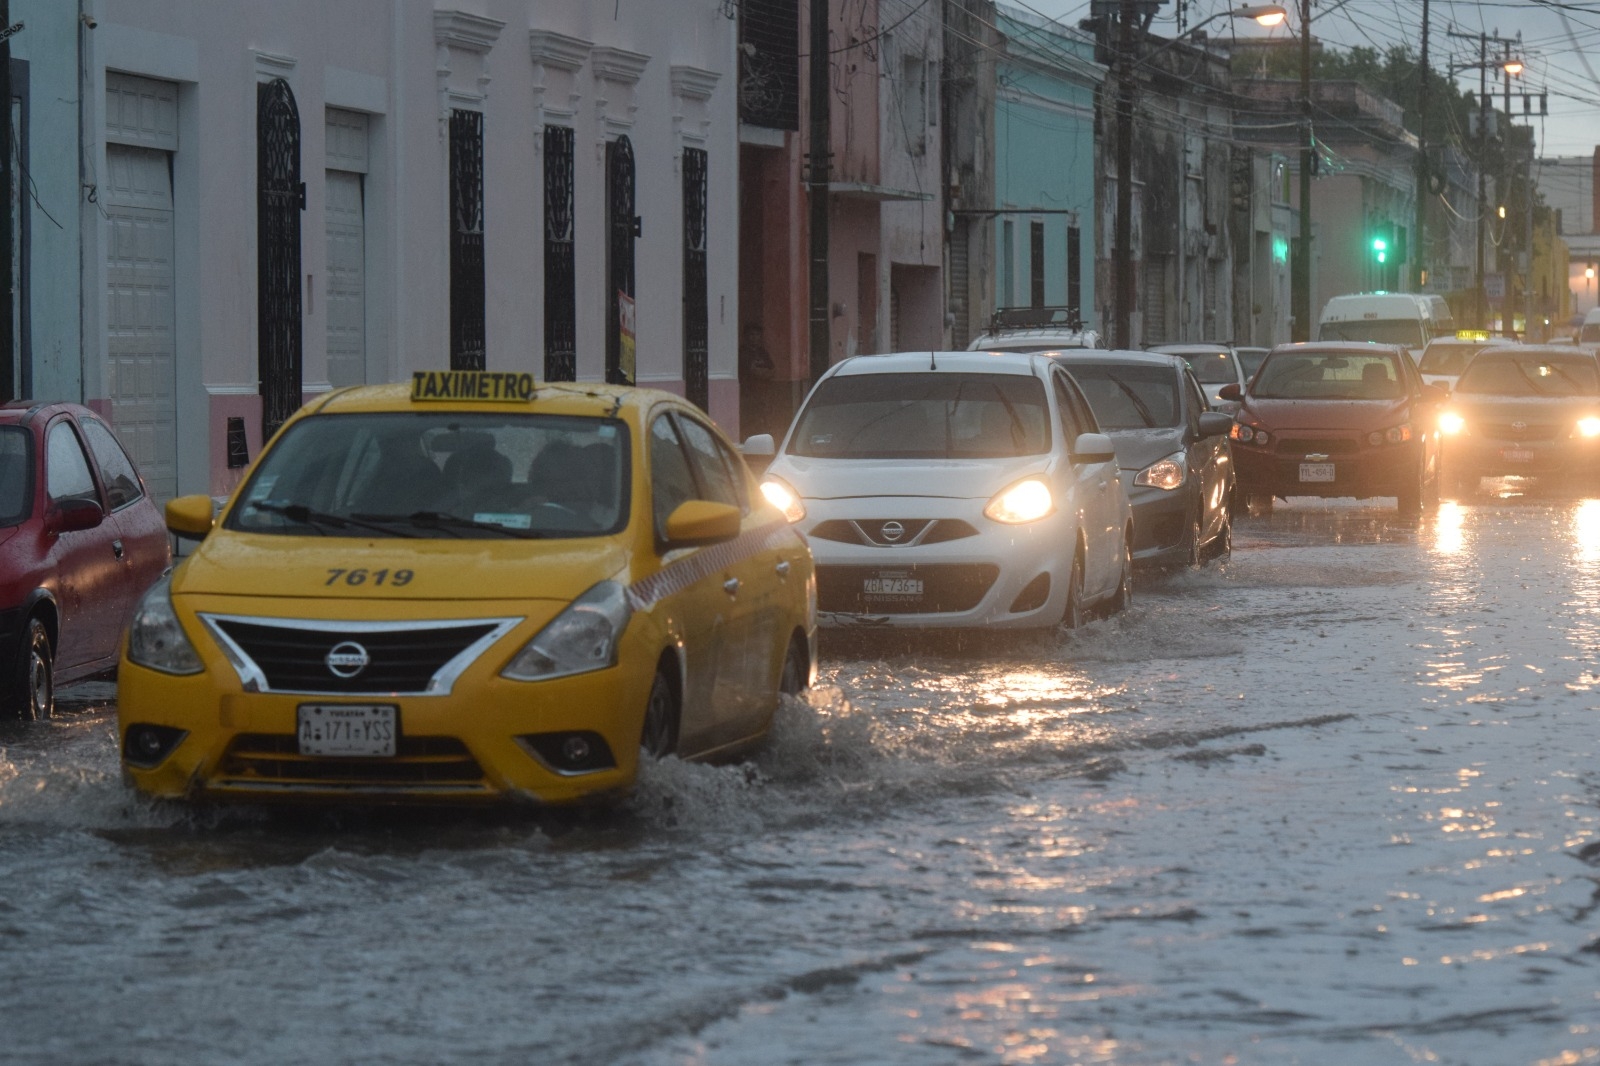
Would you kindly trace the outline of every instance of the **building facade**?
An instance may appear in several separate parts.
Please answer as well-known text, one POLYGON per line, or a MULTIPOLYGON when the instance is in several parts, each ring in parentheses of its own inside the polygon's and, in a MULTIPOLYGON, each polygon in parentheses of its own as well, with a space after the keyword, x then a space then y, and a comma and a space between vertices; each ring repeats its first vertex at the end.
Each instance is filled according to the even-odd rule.
POLYGON ((418 368, 530 369, 544 379, 631 381, 682 392, 731 425, 737 420, 738 243, 734 216, 714 208, 736 193, 735 20, 722 0, 595 5, 584 0, 484 0, 469 11, 421 0, 285 1, 278 4, 13 0, 11 15, 26 23, 11 52, 26 72, 20 168, 42 192, 22 213, 26 338, 13 357, 31 394, 82 398, 108 415, 159 495, 227 491, 273 429, 307 397, 345 384, 402 380, 418 368))

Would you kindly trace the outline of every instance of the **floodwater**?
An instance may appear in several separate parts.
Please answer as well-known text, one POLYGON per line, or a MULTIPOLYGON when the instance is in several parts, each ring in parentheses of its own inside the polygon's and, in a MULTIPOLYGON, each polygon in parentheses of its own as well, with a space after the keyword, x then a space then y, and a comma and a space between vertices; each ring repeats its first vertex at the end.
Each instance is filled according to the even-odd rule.
POLYGON ((1491 483, 1491 491, 1408 523, 1371 504, 1301 500, 1240 524, 1227 565, 1141 581, 1132 611, 1059 639, 825 641, 820 687, 783 710, 773 740, 747 765, 655 765, 622 810, 570 823, 467 814, 195 814, 135 798, 118 779, 111 686, 81 686, 54 723, 0 725, 0 1054, 5 1063, 773 1064, 1162 1063, 1600 1063, 1600 501, 1531 495, 1491 483))

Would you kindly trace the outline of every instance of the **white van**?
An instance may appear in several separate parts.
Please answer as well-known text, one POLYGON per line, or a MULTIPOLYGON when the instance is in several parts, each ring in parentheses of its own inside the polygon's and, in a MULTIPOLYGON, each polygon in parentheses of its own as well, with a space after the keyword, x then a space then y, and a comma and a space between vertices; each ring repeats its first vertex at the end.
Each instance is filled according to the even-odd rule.
POLYGON ((1580 345, 1600 347, 1600 306, 1587 312, 1581 326, 1575 342, 1580 345))
POLYGON ((1419 359, 1428 341, 1434 337, 1454 333, 1437 320, 1433 297, 1407 293, 1360 293, 1335 296, 1328 301, 1319 320, 1316 340, 1321 341, 1352 341, 1402 345, 1409 349, 1414 359, 1419 359))

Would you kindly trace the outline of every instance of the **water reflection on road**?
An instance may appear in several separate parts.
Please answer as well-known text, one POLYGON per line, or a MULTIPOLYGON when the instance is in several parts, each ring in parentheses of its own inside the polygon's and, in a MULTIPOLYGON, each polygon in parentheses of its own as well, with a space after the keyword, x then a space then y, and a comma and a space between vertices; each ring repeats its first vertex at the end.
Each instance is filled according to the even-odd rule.
POLYGON ((1239 526, 1229 564, 1141 581, 1132 611, 1068 636, 917 640, 829 636, 818 691, 784 709, 768 748, 744 766, 654 766, 624 809, 568 824, 516 816, 194 813, 133 799, 117 775, 109 689, 87 690, 58 722, 0 729, 0 994, 20 1061, 168 1062, 179 1046, 195 1061, 698 1063, 1414 1062, 1600 1062, 1595 964, 1600 963, 1600 771, 1595 770, 1600 504, 1488 481, 1481 492, 1408 522, 1383 505, 1297 500, 1239 526), (63 1025, 62 1003, 95 1005, 63 1025))

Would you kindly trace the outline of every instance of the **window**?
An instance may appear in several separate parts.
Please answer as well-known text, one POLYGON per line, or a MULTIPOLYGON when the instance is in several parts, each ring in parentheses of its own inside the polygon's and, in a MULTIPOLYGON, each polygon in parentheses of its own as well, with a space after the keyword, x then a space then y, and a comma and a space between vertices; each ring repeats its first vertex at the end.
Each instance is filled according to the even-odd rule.
POLYGON ((99 467, 106 489, 110 510, 116 511, 142 498, 143 490, 132 463, 110 430, 100 421, 84 418, 80 423, 85 437, 99 467))
POLYGON ((800 415, 788 446, 794 455, 821 458, 936 459, 966 459, 1043 454, 1050 446, 1049 416, 1043 384, 1033 375, 929 372, 834 376, 820 383, 800 415))
POLYGON ((79 499, 100 502, 94 483, 89 464, 77 436, 68 422, 62 420, 51 427, 47 437, 46 484, 49 497, 56 502, 79 499))
POLYGON ((0 527, 15 526, 29 516, 33 496, 32 475, 32 438, 28 430, 12 427, 0 428, 0 527))
POLYGON ((649 447, 650 455, 653 514, 657 536, 664 540, 667 520, 673 511, 683 503, 699 498, 693 471, 671 418, 664 414, 655 418, 651 425, 649 447))
POLYGON ((701 487, 701 498, 738 507, 743 512, 748 512, 748 499, 744 491, 743 479, 738 477, 710 430, 691 419, 680 417, 679 424, 683 439, 688 445, 694 468, 701 487))
POLYGON ((1041 307, 1045 306, 1045 227, 1043 222, 1035 221, 1030 223, 1030 307, 1041 307))

